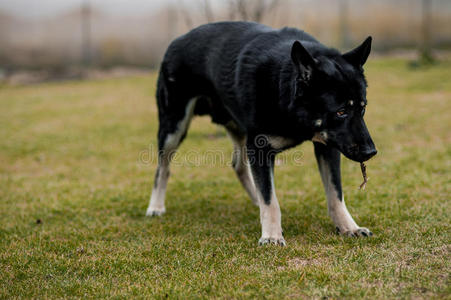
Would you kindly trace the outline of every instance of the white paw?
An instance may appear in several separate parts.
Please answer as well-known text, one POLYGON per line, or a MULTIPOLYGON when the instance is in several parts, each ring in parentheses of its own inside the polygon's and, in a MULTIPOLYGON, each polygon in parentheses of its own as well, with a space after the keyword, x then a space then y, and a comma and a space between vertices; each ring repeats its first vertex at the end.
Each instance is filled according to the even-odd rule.
POLYGON ((262 238, 264 237, 260 238, 259 243, 260 247, 262 245, 270 244, 273 245, 286 246, 286 242, 283 237, 279 238, 273 238, 267 237, 269 238, 262 238))
POLYGON ((158 216, 162 216, 165 212, 166 211, 164 207, 162 208, 155 208, 149 207, 146 212, 146 216, 151 217, 158 216))
POLYGON ((340 228, 336 227, 337 233, 345 236, 354 237, 369 237, 373 235, 373 234, 369 229, 364 227, 360 227, 356 229, 350 230, 340 230, 340 228))

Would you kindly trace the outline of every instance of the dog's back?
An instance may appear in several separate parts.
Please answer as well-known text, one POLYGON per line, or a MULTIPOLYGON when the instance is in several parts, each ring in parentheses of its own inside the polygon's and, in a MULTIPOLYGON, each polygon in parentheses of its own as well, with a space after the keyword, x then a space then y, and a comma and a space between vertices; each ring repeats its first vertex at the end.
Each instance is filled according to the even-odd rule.
POLYGON ((236 59, 245 45, 258 36, 264 33, 273 32, 274 29, 260 24, 247 22, 222 22, 203 25, 192 30, 173 41, 168 48, 164 59, 163 64, 169 74, 174 75, 181 70, 188 72, 192 75, 204 77, 209 76, 214 77, 220 69, 225 66, 228 70, 236 65, 236 59))
MULTIPOLYGON (((290 63, 289 54, 293 41, 300 40, 313 47, 323 47, 320 43, 303 31, 293 28, 285 28, 277 30, 264 25, 251 22, 220 22, 200 26, 173 41, 168 48, 161 66, 160 80, 164 81, 166 86, 177 85, 177 89, 183 90, 183 99, 204 96, 209 99, 209 104, 202 98, 196 103, 195 114, 210 114, 215 122, 223 125, 231 119, 225 113, 224 106, 235 115, 238 123, 248 120, 248 116, 239 116, 241 112, 246 111, 242 98, 246 95, 240 95, 236 92, 245 92, 250 89, 238 88, 242 84, 250 85, 254 84, 257 71, 264 66, 275 65, 271 69, 275 74, 279 73, 284 64, 290 63), (288 55, 281 56, 281 52, 288 55), (279 61, 282 57, 286 61, 279 61)), ((159 109, 165 111, 165 106, 180 105, 179 103, 163 103, 159 102, 159 109)), ((166 101, 180 101, 169 99, 165 98, 166 101)))

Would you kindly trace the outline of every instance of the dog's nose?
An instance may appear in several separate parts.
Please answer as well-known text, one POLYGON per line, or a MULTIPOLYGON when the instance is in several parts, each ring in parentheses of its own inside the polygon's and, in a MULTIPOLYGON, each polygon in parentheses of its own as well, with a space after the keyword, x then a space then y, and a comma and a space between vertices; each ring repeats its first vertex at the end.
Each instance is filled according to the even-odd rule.
POLYGON ((372 157, 377 154, 377 150, 374 148, 368 148, 366 149, 360 153, 360 154, 362 161, 366 161, 370 159, 372 157))

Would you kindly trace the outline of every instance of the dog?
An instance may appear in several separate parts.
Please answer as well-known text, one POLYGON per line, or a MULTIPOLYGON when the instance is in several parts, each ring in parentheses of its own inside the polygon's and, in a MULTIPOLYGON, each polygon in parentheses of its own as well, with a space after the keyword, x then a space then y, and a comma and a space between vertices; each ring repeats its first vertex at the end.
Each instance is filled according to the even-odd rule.
POLYGON ((224 127, 234 144, 233 161, 232 165, 240 182, 254 203, 259 207, 262 232, 259 245, 268 244, 286 245, 281 224, 281 212, 274 188, 274 178, 273 173, 276 154, 307 141, 312 141, 327 200, 329 213, 338 233, 348 236, 366 237, 372 235, 370 230, 358 226, 346 208, 341 185, 340 160, 341 153, 348 158, 357 162, 363 162, 374 156, 377 151, 363 119, 367 103, 366 94, 367 83, 362 69, 370 53, 372 38, 368 37, 360 46, 344 54, 323 45, 309 34, 294 28, 275 29, 261 24, 249 22, 219 22, 200 26, 174 40, 167 49, 160 69, 156 93, 159 120, 158 141, 158 164, 154 185, 146 216, 161 216, 165 211, 165 196, 171 158, 185 137, 193 115, 210 115, 213 122, 224 127))

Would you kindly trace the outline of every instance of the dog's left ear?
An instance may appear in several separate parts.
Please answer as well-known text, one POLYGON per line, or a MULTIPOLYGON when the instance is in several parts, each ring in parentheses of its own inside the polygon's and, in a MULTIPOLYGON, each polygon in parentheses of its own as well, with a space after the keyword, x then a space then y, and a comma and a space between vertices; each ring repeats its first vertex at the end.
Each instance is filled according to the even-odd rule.
POLYGON ((371 51, 372 36, 368 36, 365 40, 361 45, 354 49, 342 55, 344 59, 348 61, 350 63, 355 66, 362 67, 365 63, 371 51))
POLYGON ((302 81, 302 82, 306 83, 310 80, 313 70, 315 66, 315 62, 313 58, 310 54, 299 41, 295 41, 292 46, 291 53, 291 57, 296 69, 298 73, 298 80, 302 81))

